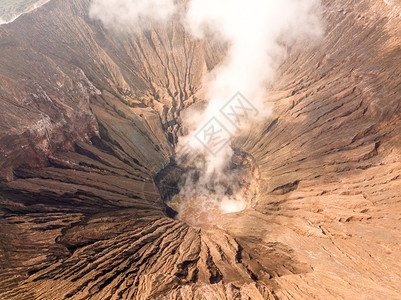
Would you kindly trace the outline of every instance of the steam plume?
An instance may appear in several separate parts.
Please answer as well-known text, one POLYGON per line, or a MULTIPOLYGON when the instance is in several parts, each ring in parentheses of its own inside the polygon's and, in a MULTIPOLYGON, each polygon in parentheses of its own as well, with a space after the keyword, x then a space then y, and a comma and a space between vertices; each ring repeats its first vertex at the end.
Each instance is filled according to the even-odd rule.
POLYGON ((202 156, 202 160, 195 160, 196 168, 196 176, 190 172, 181 184, 181 196, 200 197, 203 201, 220 208, 224 212, 238 211, 246 206, 239 187, 235 187, 233 171, 228 168, 233 152, 229 144, 215 152, 208 151, 204 143, 199 142, 199 134, 209 120, 215 120, 233 136, 249 127, 252 122, 268 116, 271 109, 265 105, 266 93, 266 84, 273 81, 277 69, 285 57, 285 46, 301 39, 318 37, 323 33, 319 20, 320 0, 283 0, 279 1, 267 0, 190 0, 185 5, 185 9, 178 8, 172 0, 112 0, 96 0, 91 9, 92 15, 102 19, 106 25, 115 24, 129 26, 140 18, 161 19, 166 20, 178 12, 182 12, 181 21, 194 38, 202 39, 212 35, 228 45, 228 52, 223 61, 203 80, 208 104, 203 114, 192 115, 184 122, 189 131, 188 136, 181 138, 177 156, 182 156, 181 150, 188 144, 202 156), (220 114, 220 110, 238 91, 251 102, 251 106, 258 112, 258 119, 245 119, 235 124, 220 114), (228 185, 231 192, 226 193, 228 185))
POLYGON ((174 3, 174 0, 94 0, 90 8, 90 16, 101 20, 107 27, 122 30, 129 28, 135 29, 139 21, 144 21, 163 22, 172 17, 175 12, 177 7, 174 3))

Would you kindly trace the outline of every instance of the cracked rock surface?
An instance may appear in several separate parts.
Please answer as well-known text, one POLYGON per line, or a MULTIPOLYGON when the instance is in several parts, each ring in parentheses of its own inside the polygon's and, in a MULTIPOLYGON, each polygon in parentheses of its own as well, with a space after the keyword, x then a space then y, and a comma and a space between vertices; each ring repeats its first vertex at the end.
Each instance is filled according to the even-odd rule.
POLYGON ((323 1, 325 36, 319 45, 300 44, 288 49, 288 57, 280 68, 267 100, 275 106, 271 118, 232 142, 233 147, 251 155, 258 168, 258 198, 254 206, 238 213, 222 215, 206 227, 195 227, 168 217, 168 209, 155 183, 156 175, 170 164, 178 137, 183 131, 180 121, 181 112, 202 98, 202 76, 220 61, 225 51, 225 47, 211 42, 193 41, 177 22, 136 34, 113 35, 99 23, 88 17, 89 0, 54 0, 0 28, 0 299, 359 299, 399 299, 401 282, 401 101, 401 8, 399 1, 357 0, 323 1))

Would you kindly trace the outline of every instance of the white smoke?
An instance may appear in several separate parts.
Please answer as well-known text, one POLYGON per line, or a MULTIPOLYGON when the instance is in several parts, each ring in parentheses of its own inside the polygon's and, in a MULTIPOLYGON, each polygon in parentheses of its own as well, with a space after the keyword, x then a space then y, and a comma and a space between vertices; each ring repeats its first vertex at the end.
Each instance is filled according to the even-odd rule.
POLYGON ((206 82, 207 98, 210 102, 204 118, 209 119, 216 114, 216 109, 221 107, 239 90, 263 115, 265 111, 264 101, 266 97, 265 83, 273 81, 276 70, 285 57, 284 46, 306 37, 319 37, 322 32, 319 20, 319 0, 249 0, 245 2, 240 0, 191 0, 188 5, 188 11, 185 17, 185 23, 195 37, 201 38, 211 32, 216 34, 229 44, 228 54, 224 60, 208 77, 206 82))
POLYGON ((139 21, 145 22, 149 21, 158 22, 164 22, 171 18, 176 11, 176 5, 174 4, 174 0, 94 0, 91 5, 90 10, 90 16, 101 20, 107 27, 122 30, 127 28, 136 29, 139 21))
POLYGON ((320 22, 320 0, 283 0, 279 1, 269 0, 190 0, 185 2, 185 10, 168 0, 95 0, 91 10, 92 16, 98 17, 107 25, 130 26, 141 18, 160 20, 167 20, 173 15, 180 11, 182 23, 195 38, 202 39, 213 36, 228 46, 227 55, 219 65, 204 78, 204 87, 207 103, 206 109, 201 113, 197 112, 184 119, 184 124, 189 131, 188 136, 181 138, 177 153, 178 157, 183 156, 181 152, 188 145, 203 157, 198 163, 196 181, 190 174, 181 186, 181 196, 189 196, 189 198, 207 198, 208 203, 212 202, 224 212, 234 212, 245 208, 246 204, 239 193, 232 193, 227 197, 227 185, 233 185, 234 177, 227 174, 233 171, 228 168, 233 152, 229 144, 215 153, 210 153, 197 137, 205 124, 214 118, 234 136, 250 127, 253 121, 258 121, 269 116, 271 109, 264 104, 267 97, 266 85, 274 80, 277 69, 285 58, 287 46, 304 39, 315 39, 321 36, 323 31, 320 22), (259 113, 258 118, 248 119, 238 124, 234 124, 222 116, 220 110, 238 91, 245 96, 259 113))
MULTIPOLYGON (((186 26, 196 38, 204 38, 208 35, 213 34, 228 44, 228 52, 223 62, 212 71, 205 79, 206 97, 209 102, 205 112, 197 118, 190 117, 198 123, 183 141, 199 151, 202 151, 203 144, 197 142, 196 136, 202 130, 205 123, 214 117, 218 119, 223 126, 231 131, 234 135, 248 128, 252 122, 268 116, 271 109, 265 105, 266 93, 266 84, 273 81, 277 69, 285 58, 285 47, 301 39, 319 37, 322 33, 319 18, 320 5, 318 0, 283 0, 279 1, 259 0, 249 0, 245 2, 240 0, 193 0, 188 3, 188 9, 185 19, 186 26), (259 112, 259 118, 249 120, 233 126, 229 120, 223 117, 219 111, 232 97, 237 92, 243 94, 259 112)), ((182 188, 182 194, 188 194, 190 190, 198 194, 208 195, 208 202, 213 201, 218 204, 223 213, 242 211, 248 204, 249 199, 243 198, 238 186, 228 198, 226 187, 242 177, 233 178, 232 171, 226 166, 231 162, 232 150, 229 145, 216 153, 203 152, 207 162, 197 180, 188 180, 182 188), (221 189, 215 189, 216 182, 220 185, 221 189)))

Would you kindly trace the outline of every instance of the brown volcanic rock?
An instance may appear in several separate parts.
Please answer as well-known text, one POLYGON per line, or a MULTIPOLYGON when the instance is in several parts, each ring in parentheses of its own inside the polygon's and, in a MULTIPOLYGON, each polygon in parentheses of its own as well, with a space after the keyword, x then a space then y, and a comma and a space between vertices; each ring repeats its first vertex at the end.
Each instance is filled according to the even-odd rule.
POLYGON ((250 213, 234 221, 228 219, 223 226, 237 235, 248 234, 263 236, 268 241, 279 241, 294 249, 294 256, 312 267, 314 271, 301 275, 283 276, 276 280, 280 284, 279 298, 311 299, 315 297, 321 299, 399 299, 400 265, 401 254, 398 246, 401 237, 400 206, 401 169, 400 154, 400 67, 393 62, 401 60, 400 6, 388 5, 383 2, 355 3, 348 1, 326 3, 325 17, 327 21, 327 33, 323 44, 316 49, 291 54, 285 64, 280 67, 281 75, 272 92, 272 99, 276 108, 271 122, 257 134, 245 138, 244 151, 251 152, 259 164, 264 184, 263 191, 256 209, 263 214, 250 213))
POLYGON ((275 107, 272 119, 235 141, 234 146, 251 155, 260 169, 259 195, 256 207, 239 213, 224 215, 206 228, 195 228, 166 216, 166 208, 154 183, 155 176, 170 163, 176 137, 180 133, 179 112, 195 101, 201 90, 201 76, 219 61, 224 49, 212 44, 191 41, 180 26, 174 22, 165 28, 155 28, 145 33, 120 35, 112 34, 87 17, 89 0, 53 0, 40 9, 0 28, 0 165, 4 181, 0 188, 0 299, 363 299, 398 299, 400 283, 401 201, 400 122, 401 68, 397 63, 401 58, 401 8, 396 1, 325 1, 326 36, 318 46, 298 45, 288 50, 288 59, 281 66, 269 100, 275 107))
MULTIPOLYGON (((1 176, 8 180, 12 179, 11 168, 24 163, 34 166, 43 166, 46 156, 58 149, 71 150, 74 142, 79 141, 90 142, 91 138, 98 135, 98 127, 90 103, 90 99, 96 96, 112 95, 133 108, 149 106, 159 113, 163 124, 173 140, 179 129, 174 126, 179 118, 179 110, 194 101, 194 95, 199 88, 202 77, 206 69, 215 63, 208 52, 214 51, 215 61, 220 51, 217 46, 209 45, 203 49, 199 42, 192 42, 177 21, 164 28, 159 28, 139 34, 132 32, 126 34, 109 32, 98 23, 88 18, 89 1, 64 1, 54 0, 32 13, 21 17, 14 22, 0 27, 1 70, 0 77, 0 84, 1 109, 3 113, 0 131, 1 167, 8 172, 1 176), (109 93, 101 93, 105 89, 109 93)), ((94 101, 95 105, 99 105, 103 101, 94 101)))

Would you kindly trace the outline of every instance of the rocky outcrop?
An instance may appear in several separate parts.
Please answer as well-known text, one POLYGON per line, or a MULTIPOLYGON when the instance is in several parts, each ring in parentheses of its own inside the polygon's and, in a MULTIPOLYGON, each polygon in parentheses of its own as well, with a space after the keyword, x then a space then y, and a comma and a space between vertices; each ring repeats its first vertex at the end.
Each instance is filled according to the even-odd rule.
POLYGON ((180 112, 201 97, 203 74, 220 60, 225 48, 215 44, 192 40, 176 22, 138 34, 113 34, 87 16, 89 0, 52 0, 41 8, 0 28, 0 165, 2 182, 0 188, 0 299, 377 299, 398 299, 400 283, 401 201, 400 122, 401 68, 397 63, 401 58, 401 7, 397 1, 324 1, 325 39, 318 45, 299 44, 288 49, 288 56, 270 90, 269 101, 275 106, 272 118, 233 142, 233 147, 249 154, 258 168, 258 198, 255 206, 238 213, 223 215, 207 226, 195 227, 168 217, 168 210, 155 183, 161 170, 170 164, 176 140, 181 131, 180 112))

